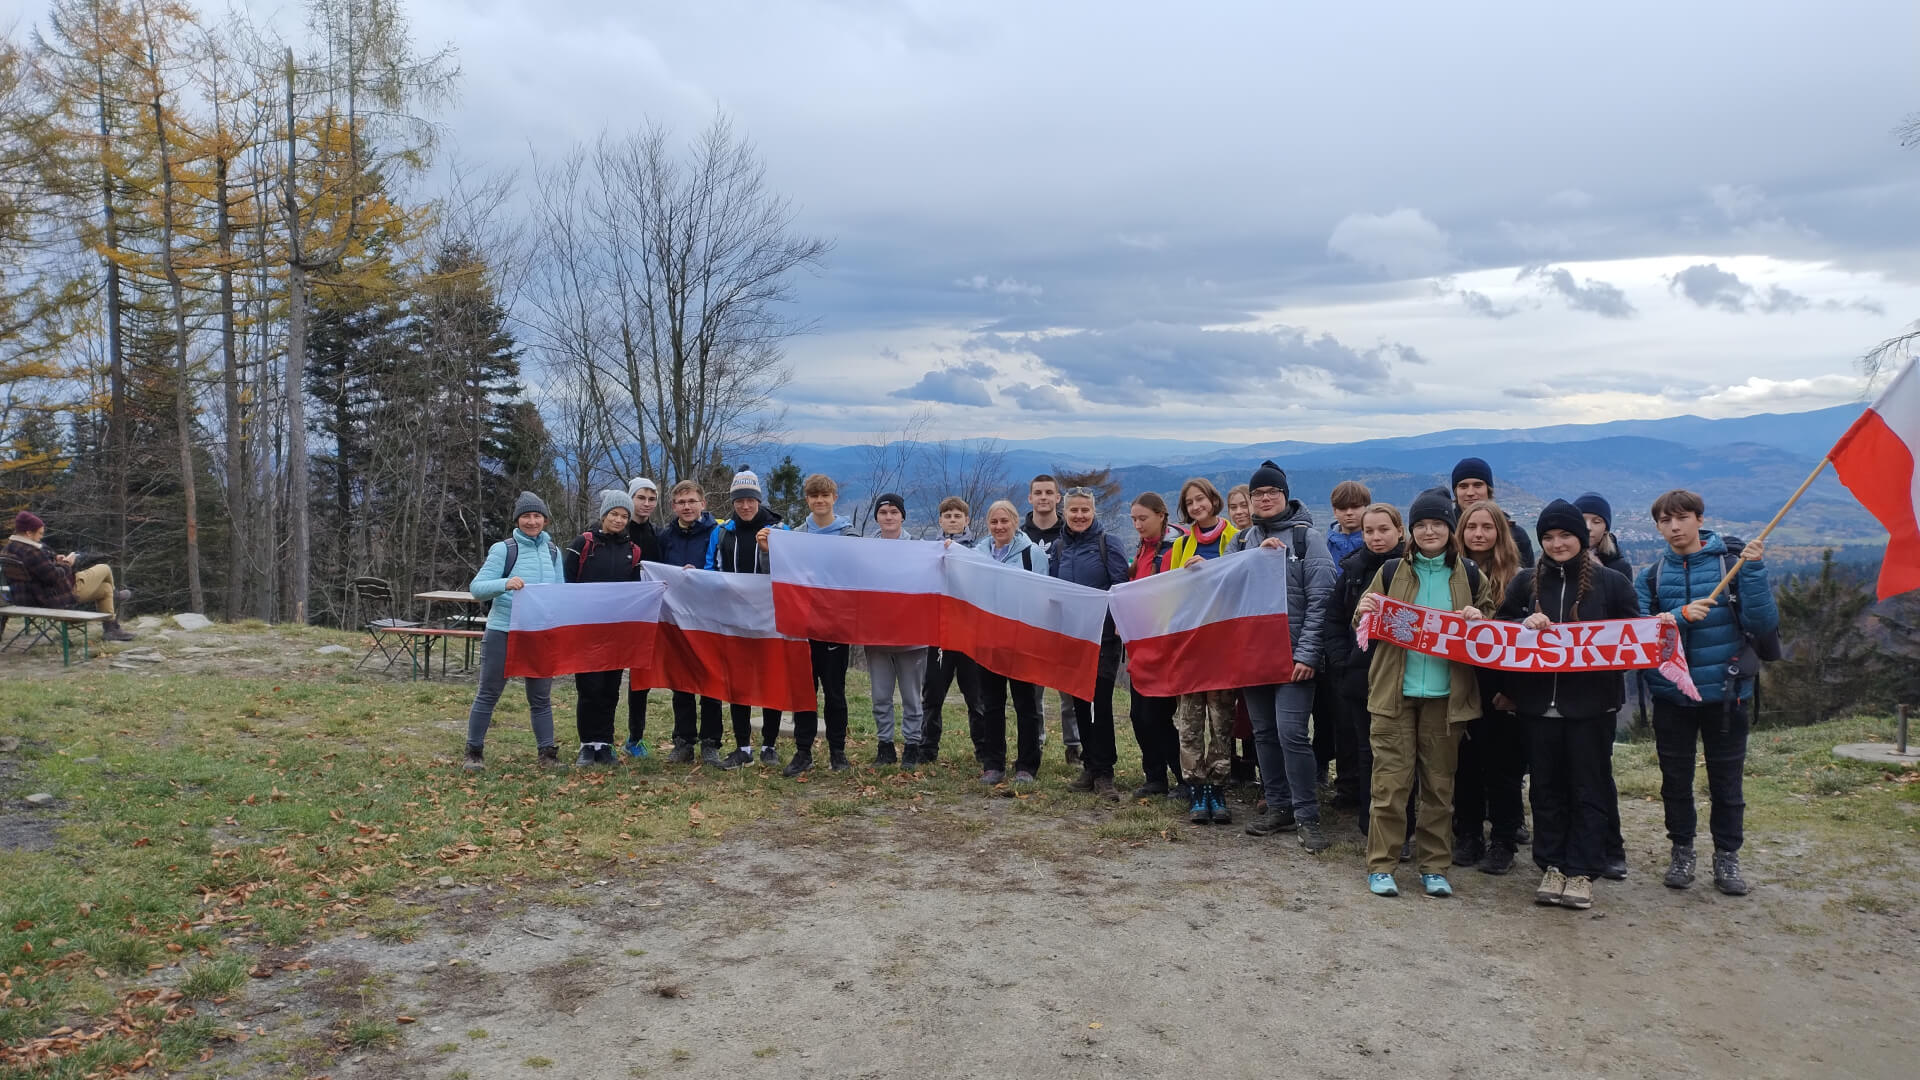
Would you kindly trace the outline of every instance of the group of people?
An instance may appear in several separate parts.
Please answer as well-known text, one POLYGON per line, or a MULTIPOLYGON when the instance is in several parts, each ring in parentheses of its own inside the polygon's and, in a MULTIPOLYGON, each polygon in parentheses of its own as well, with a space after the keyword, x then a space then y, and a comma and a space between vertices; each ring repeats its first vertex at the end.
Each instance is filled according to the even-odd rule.
MULTIPOLYGON (((1623 879, 1628 872, 1611 757, 1627 679, 1619 672, 1536 673, 1469 666, 1374 638, 1363 650, 1355 631, 1383 598, 1536 629, 1558 623, 1655 616, 1677 627, 1698 700, 1652 669, 1635 673, 1650 694, 1670 854, 1664 884, 1685 889, 1696 879, 1694 761, 1703 747, 1709 787, 1713 882, 1722 893, 1742 896, 1742 775, 1760 644, 1777 635, 1778 619, 1758 542, 1745 545, 1706 529, 1704 500, 1682 489, 1659 496, 1649 513, 1668 549, 1636 575, 1613 536, 1613 507, 1597 492, 1549 502, 1529 533, 1498 505, 1489 464, 1469 457, 1454 467, 1449 487, 1423 491, 1404 512, 1350 480, 1331 492, 1332 528, 1322 529, 1271 460, 1223 495, 1207 478, 1187 479, 1172 506, 1150 491, 1130 503, 1131 545, 1102 526, 1095 491, 1036 475, 1024 518, 1007 499, 991 503, 979 534, 964 499, 942 499, 934 541, 1037 574, 1101 590, 1159 573, 1204 571, 1211 561, 1257 546, 1284 550, 1292 669, 1285 682, 1163 699, 1131 691, 1130 718, 1145 777, 1133 796, 1181 798, 1195 825, 1232 822, 1226 792, 1243 770, 1257 771, 1259 798, 1244 831, 1257 837, 1292 832, 1309 853, 1332 846, 1322 808, 1352 812, 1366 838, 1367 886, 1377 896, 1398 896, 1397 863, 1412 861, 1426 896, 1451 896, 1453 866, 1504 876, 1526 846, 1542 875, 1535 900, 1577 910, 1592 907, 1595 879, 1623 879), (1734 588, 1711 598, 1725 575, 1734 588)), ((648 561, 739 574, 770 574, 769 537, 775 529, 858 536, 826 475, 805 479, 806 516, 790 523, 766 504, 758 477, 743 469, 730 482, 731 519, 717 522, 697 481, 674 485, 664 526, 653 525, 660 492, 649 478, 599 495, 596 526, 559 545, 539 496, 522 493, 511 537, 493 545, 470 590, 492 602, 463 764, 483 769, 485 736, 501 692, 513 594, 529 583, 638 580, 648 561)), ((981 782, 1034 785, 1047 732, 1044 688, 1000 675, 962 654, 934 647, 866 647, 880 766, 919 767, 939 760, 944 699, 959 686, 981 782), (1007 708, 1015 717, 1013 756, 1008 762, 1007 708)), ((795 777, 813 768, 819 712, 795 713, 793 757, 783 763, 776 748, 781 712, 763 708, 757 738, 750 705, 729 704, 735 749, 721 757, 722 701, 675 690, 670 761, 732 769, 759 764, 795 777)), ((1125 651, 1108 618, 1092 698, 1058 697, 1066 762, 1081 766, 1071 788, 1119 799, 1114 691, 1125 651)), ((614 763, 621 671, 577 674, 579 765, 614 763)), ((814 684, 824 705, 829 768, 848 770, 847 644, 810 642, 814 684)), ((559 767, 548 679, 525 680, 541 762, 559 767)), ((871 515, 880 538, 906 540, 907 500, 891 491, 874 498, 871 515)), ((628 756, 646 757, 646 687, 629 687, 628 756)))

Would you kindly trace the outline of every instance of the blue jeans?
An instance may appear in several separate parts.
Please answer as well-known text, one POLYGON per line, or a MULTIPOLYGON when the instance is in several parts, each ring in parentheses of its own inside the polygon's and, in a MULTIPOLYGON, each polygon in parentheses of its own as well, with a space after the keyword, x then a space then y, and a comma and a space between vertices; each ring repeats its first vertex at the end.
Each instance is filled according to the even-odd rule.
MULTIPOLYGON (((489 629, 485 632, 482 643, 479 682, 468 720, 467 746, 478 749, 483 747, 495 707, 505 687, 504 663, 508 635, 506 631, 489 629)), ((543 749, 555 745, 550 678, 524 679, 527 700, 530 708, 532 728, 538 746, 543 749)))
POLYGON ((1269 809, 1292 807, 1297 822, 1317 823, 1320 818, 1317 796, 1317 764, 1308 730, 1308 720, 1314 701, 1314 682, 1308 681, 1246 688, 1245 692, 1264 795, 1269 809))

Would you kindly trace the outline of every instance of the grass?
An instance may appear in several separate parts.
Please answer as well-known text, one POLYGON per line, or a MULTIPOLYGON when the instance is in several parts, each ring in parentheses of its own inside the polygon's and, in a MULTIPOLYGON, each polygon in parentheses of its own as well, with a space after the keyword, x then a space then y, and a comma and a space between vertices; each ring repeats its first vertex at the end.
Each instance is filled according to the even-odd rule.
MULTIPOLYGON (((0 1044, 12 1044, 110 1013, 130 990, 169 984, 194 1001, 244 994, 252 953, 346 930, 400 943, 425 932, 424 909, 407 904, 443 876, 518 891, 526 900, 568 905, 585 901, 593 879, 684 857, 762 820, 849 819, 886 806, 965 806, 985 798, 975 780, 958 693, 948 701, 942 764, 915 775, 868 767, 874 736, 863 671, 849 675, 851 773, 816 768, 800 783, 759 767, 729 772, 664 765, 661 756, 608 771, 539 771, 524 714, 508 696, 489 741, 487 771, 467 775, 456 765, 472 686, 463 682, 414 683, 326 668, 268 678, 223 673, 135 675, 91 664, 54 676, 0 678, 0 726, 24 735, 13 790, 52 790, 61 796, 56 847, 0 851, 0 1044)), ((1830 746, 1885 733, 1885 721, 1843 720, 1815 727, 1756 732, 1747 785, 1749 829, 1845 838, 1864 861, 1911 843, 1920 824, 1920 783, 1897 783, 1877 766, 1832 760, 1830 746)), ((1050 745, 1038 791, 1015 802, 1016 818, 1059 820, 1099 841, 1134 843, 1179 838, 1187 826, 1163 803, 1116 805, 1068 791, 1057 743, 1050 745)), ((180 1020, 128 1035, 111 1033, 34 1072, 0 1064, 0 1080, 104 1072, 159 1045, 167 1057, 215 1033, 180 1020)), ((1657 798, 1659 781, 1650 743, 1623 746, 1616 760, 1623 797, 1657 798)), ((986 822, 950 813, 939 818, 897 816, 901 828, 942 825, 957 842, 973 843, 986 822)), ((314 630, 260 632, 263 643, 294 651, 353 637, 314 630)), ((657 746, 671 731, 668 694, 652 694, 648 734, 657 746)), ((364 1019, 349 1022, 345 1034, 382 1043, 400 1035, 390 1022, 364 1019)), ((564 737, 573 711, 570 679, 555 682, 555 710, 564 737)), ((1122 735, 1121 782, 1138 776, 1137 752, 1122 735)), ((1000 827, 1010 843, 1027 833, 1000 827)))

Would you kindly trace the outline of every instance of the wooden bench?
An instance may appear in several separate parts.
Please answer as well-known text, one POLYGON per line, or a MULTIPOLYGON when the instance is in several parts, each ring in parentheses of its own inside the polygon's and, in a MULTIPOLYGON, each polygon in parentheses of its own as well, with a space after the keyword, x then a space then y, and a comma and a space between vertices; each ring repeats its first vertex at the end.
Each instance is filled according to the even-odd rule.
POLYGON ((440 643, 442 656, 442 676, 447 675, 447 652, 453 639, 466 641, 468 671, 473 667, 472 642, 484 638, 484 630, 412 626, 386 628, 383 632, 400 639, 402 647, 409 657, 412 678, 432 677, 432 655, 436 642, 440 643))
POLYGON ((109 614, 93 611, 15 606, 0 607, 0 635, 4 635, 5 624, 12 619, 20 619, 22 624, 20 629, 0 647, 0 652, 8 651, 24 639, 21 651, 26 652, 39 643, 53 644, 57 641, 61 648, 64 667, 70 665, 71 630, 77 626, 84 659, 90 659, 89 626, 109 621, 109 614))

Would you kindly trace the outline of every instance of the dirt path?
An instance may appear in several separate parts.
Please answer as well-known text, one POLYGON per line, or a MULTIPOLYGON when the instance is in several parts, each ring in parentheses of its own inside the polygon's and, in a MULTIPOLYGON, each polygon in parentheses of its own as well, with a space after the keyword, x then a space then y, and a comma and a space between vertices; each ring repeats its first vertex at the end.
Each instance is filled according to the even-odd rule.
MULTIPOLYGON (((797 820, 786 835, 739 836, 690 860, 568 892, 574 903, 491 914, 508 892, 454 887, 424 895, 443 910, 432 931, 408 945, 342 936, 306 951, 313 968, 257 985, 247 1011, 278 998, 316 1034, 345 1002, 417 1017, 399 1049, 346 1055, 329 1065, 334 1078, 463 1076, 1066 1077, 1144 1076, 1196 1066, 1208 1077, 1541 1076, 1910 1077, 1914 1061, 1910 1022, 1920 998, 1920 918, 1861 909, 1821 888, 1787 838, 1754 838, 1748 865, 1758 888, 1745 900, 1663 889, 1651 870, 1658 829, 1645 806, 1628 806, 1635 872, 1627 884, 1604 883, 1592 913, 1534 907, 1531 875, 1460 874, 1454 900, 1368 897, 1353 842, 1315 860, 1295 845, 1169 821, 1181 842, 1089 843, 1085 831, 1004 800, 960 800, 919 813, 874 811, 821 825, 797 820)), ((278 1044, 291 1045, 298 1027, 282 1023, 278 1044)))

